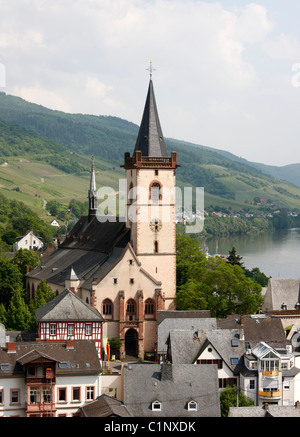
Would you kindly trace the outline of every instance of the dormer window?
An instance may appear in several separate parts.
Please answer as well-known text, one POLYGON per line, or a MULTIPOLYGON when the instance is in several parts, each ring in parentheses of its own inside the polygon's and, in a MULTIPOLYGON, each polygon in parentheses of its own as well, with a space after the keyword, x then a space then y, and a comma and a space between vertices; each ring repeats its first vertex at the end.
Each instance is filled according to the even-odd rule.
POLYGON ((160 411, 162 410, 162 406, 161 401, 160 403, 157 399, 157 401, 152 402, 152 411, 160 411))
POLYGON ((188 411, 197 411, 198 409, 198 407, 197 402, 193 401, 190 401, 188 404, 188 411))

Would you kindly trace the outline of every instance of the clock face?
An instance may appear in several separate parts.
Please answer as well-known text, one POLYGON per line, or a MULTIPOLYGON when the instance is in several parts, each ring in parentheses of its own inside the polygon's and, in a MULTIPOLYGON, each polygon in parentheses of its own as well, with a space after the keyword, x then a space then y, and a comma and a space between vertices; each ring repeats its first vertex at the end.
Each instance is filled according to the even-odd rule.
POLYGON ((154 232, 158 232, 162 227, 162 221, 156 218, 151 220, 149 225, 151 230, 154 232))

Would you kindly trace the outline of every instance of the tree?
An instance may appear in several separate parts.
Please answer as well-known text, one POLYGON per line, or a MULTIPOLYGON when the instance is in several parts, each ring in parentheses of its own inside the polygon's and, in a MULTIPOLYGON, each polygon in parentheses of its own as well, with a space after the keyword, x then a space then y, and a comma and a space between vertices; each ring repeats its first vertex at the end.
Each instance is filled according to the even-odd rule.
POLYGON ((230 252, 229 250, 229 256, 227 258, 227 262, 228 262, 233 265, 237 265, 241 267, 243 266, 243 265, 242 261, 241 263, 242 257, 236 253, 236 248, 233 246, 231 250, 230 252))
POLYGON ((18 266, 18 267, 20 271, 23 276, 23 282, 25 285, 26 277, 25 277, 27 270, 28 267, 30 271, 34 269, 40 262, 38 254, 35 251, 26 249, 19 249, 15 254, 13 258, 12 259, 12 263, 18 266))
POLYGON ((2 303, 7 310, 8 306, 13 294, 14 290, 23 290, 23 284, 22 275, 17 265, 13 264, 10 258, 6 257, 2 257, 4 258, 0 258, 0 304, 2 303))
POLYGON ((244 395, 241 391, 237 392, 237 390, 236 386, 227 386, 226 388, 221 391, 220 398, 221 413, 221 417, 227 417, 229 412, 229 408, 238 406, 241 407, 250 407, 255 405, 254 401, 250 398, 244 395))
POLYGON ((243 268, 236 264, 232 264, 219 257, 211 258, 207 259, 197 246, 197 242, 189 237, 181 237, 177 250, 178 257, 177 268, 178 273, 177 280, 176 306, 178 310, 210 310, 212 317, 220 318, 232 313, 243 314, 256 313, 262 304, 263 300, 261 294, 261 285, 246 277, 243 268))
POLYGON ((111 350, 111 354, 113 354, 119 357, 119 351, 122 344, 122 343, 119 337, 113 337, 108 340, 111 350))
POLYGON ((55 293, 52 291, 51 287, 47 285, 46 279, 42 279, 39 284, 36 291, 35 296, 34 305, 35 309, 36 309, 44 305, 50 301, 55 297, 55 293))
POLYGON ((17 288, 13 291, 11 299, 8 306, 6 318, 7 329, 14 330, 31 330, 33 326, 34 321, 31 313, 27 305, 26 305, 22 290, 19 288, 17 288))

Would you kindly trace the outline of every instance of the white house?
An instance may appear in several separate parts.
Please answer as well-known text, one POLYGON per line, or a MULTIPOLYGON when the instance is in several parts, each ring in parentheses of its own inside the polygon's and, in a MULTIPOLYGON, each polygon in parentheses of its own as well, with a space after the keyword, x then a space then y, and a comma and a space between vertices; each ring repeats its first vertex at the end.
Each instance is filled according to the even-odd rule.
POLYGON ((287 346, 286 349, 277 349, 273 348, 264 342, 261 342, 253 348, 247 351, 244 356, 244 367, 240 373, 240 390, 248 397, 254 400, 256 405, 261 406, 265 404, 270 404, 286 406, 293 405, 299 400, 300 378, 300 368, 297 367, 299 358, 296 354, 292 352, 292 346, 287 346))
POLYGON ((101 367, 94 341, 43 342, 39 341, 33 342, 8 342, 0 348, 0 417, 73 417, 81 414, 80 408, 97 399, 101 394, 101 367))
POLYGON ((41 249, 44 245, 41 239, 34 235, 32 230, 29 230, 26 235, 16 238, 16 241, 13 246, 13 251, 16 251, 20 249, 37 250, 41 249))
POLYGON ((59 222, 58 224, 57 220, 53 219, 55 220, 52 220, 50 224, 51 226, 60 227, 59 222))

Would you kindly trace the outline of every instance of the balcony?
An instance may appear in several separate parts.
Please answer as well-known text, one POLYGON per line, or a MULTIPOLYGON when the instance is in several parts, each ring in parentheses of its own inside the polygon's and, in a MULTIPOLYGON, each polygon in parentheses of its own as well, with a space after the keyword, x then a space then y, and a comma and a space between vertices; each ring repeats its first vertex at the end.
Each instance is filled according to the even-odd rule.
POLYGON ((274 378, 278 377, 279 373, 279 371, 277 370, 274 370, 270 371, 263 371, 262 373, 264 377, 269 378, 274 378))
POLYGON ((38 403, 26 403, 26 410, 27 414, 30 413, 55 412, 56 410, 56 408, 55 403, 50 402, 48 403, 42 403, 36 402, 38 403))
POLYGON ((280 399, 282 396, 282 391, 273 391, 269 390, 271 391, 259 391, 259 397, 263 399, 280 399))

